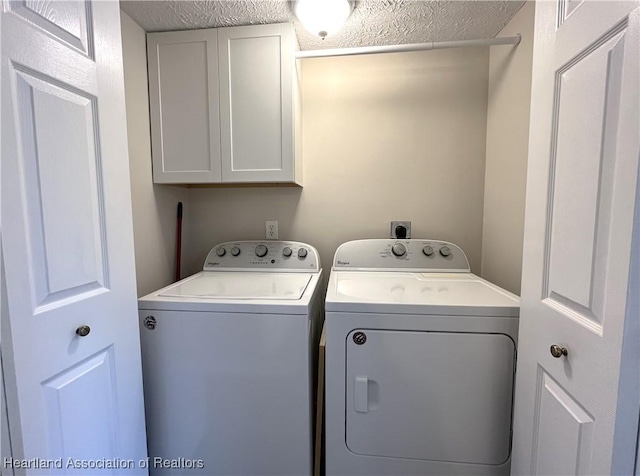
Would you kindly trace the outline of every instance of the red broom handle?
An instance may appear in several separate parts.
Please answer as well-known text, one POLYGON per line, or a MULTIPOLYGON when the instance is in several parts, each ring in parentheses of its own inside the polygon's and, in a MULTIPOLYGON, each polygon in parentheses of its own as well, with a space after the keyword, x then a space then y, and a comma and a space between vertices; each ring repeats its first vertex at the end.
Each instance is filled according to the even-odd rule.
POLYGON ((175 277, 175 281, 179 281, 181 274, 181 253, 182 229, 183 207, 183 203, 179 201, 177 209, 177 226, 176 249, 176 258, 175 277))

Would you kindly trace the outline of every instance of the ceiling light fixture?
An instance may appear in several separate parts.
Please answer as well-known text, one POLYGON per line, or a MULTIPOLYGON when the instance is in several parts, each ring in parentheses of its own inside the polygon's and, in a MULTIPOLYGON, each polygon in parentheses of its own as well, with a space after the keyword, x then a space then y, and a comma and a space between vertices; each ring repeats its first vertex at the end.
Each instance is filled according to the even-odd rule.
POLYGON ((352 3, 348 0, 295 0, 294 5, 294 13, 299 20, 307 30, 323 39, 328 35, 336 32, 341 28, 350 14, 352 9, 352 3))

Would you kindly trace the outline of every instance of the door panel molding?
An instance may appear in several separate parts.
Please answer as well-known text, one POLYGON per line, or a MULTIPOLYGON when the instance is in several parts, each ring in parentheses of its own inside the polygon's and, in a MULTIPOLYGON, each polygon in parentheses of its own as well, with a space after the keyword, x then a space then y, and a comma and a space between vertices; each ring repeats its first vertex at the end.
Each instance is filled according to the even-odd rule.
POLYGON ((572 14, 582 5, 585 0, 558 0, 558 21, 557 28, 560 28, 562 25, 569 17, 572 14))
POLYGON ((116 434, 117 416, 115 378, 113 357, 114 347, 110 346, 102 350, 43 382, 45 404, 49 409, 47 413, 50 418, 48 423, 49 441, 51 445, 51 455, 53 459, 62 458, 66 460, 82 453, 86 446, 84 442, 91 440, 95 459, 114 459, 117 447, 116 434), (87 421, 97 421, 100 425, 86 425, 87 421), (84 398, 89 388, 93 398, 84 398))
POLYGON ((25 201, 25 233, 31 254, 30 271, 33 286, 33 309, 35 314, 91 296, 108 290, 109 282, 101 151, 96 97, 84 91, 13 62, 11 70, 14 88, 14 103, 20 141, 18 153, 21 170, 21 186, 25 201), (92 223, 90 228, 79 227, 83 223, 92 223))
POLYGON ((594 417, 585 409, 552 377, 539 366, 538 370, 536 407, 534 424, 535 432, 531 474, 545 476, 552 474, 590 474, 590 462, 594 417), (558 439, 571 446, 571 451, 566 451, 568 447, 556 445, 558 439), (565 465, 561 468, 557 468, 557 463, 560 458, 565 465), (548 466, 548 461, 553 461, 554 466, 548 466), (561 433, 557 432, 561 427, 561 433))
POLYGON ((8 7, 10 12, 43 30, 48 35, 89 58, 94 59, 94 37, 91 2, 86 1, 70 1, 42 0, 38 1, 30 0, 11 0, 8 7), (77 8, 75 12, 70 9, 77 8))
POLYGON ((615 146, 608 138, 616 135, 622 73, 622 52, 627 20, 619 24, 556 71, 555 78, 551 139, 552 143, 549 165, 549 176, 542 300, 554 302, 556 308, 601 335, 603 330, 604 316, 606 261, 601 258, 606 252, 609 242, 615 159, 615 146), (570 123, 568 118, 573 117, 572 111, 580 111, 584 97, 600 100, 602 114, 598 117, 591 116, 578 124, 570 123), (586 206, 591 213, 584 213, 586 206))

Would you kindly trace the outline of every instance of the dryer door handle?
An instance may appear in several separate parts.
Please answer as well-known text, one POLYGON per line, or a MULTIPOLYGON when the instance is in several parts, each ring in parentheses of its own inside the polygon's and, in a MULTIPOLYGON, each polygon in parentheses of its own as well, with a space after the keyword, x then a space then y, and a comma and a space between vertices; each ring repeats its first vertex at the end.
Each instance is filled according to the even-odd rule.
POLYGON ((364 413, 368 413, 368 380, 367 376, 356 376, 354 384, 354 408, 356 412, 364 413))

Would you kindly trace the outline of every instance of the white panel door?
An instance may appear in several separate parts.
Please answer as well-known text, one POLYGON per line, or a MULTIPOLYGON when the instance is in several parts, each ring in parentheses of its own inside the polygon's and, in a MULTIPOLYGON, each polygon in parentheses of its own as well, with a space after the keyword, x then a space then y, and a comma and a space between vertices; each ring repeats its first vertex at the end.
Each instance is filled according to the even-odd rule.
POLYGON ((294 106, 293 102, 294 60, 293 55, 294 33, 292 24, 278 24, 256 26, 224 28, 218 30, 220 88, 222 166, 222 182, 292 182, 294 178, 294 106))
POLYGON ((516 390, 512 475, 562 475, 611 474, 613 439, 615 426, 624 321, 627 313, 627 298, 637 172, 640 149, 640 5, 639 1, 611 2, 557 0, 536 3, 533 79, 522 296, 516 390))
POLYGON ((153 174, 155 183, 213 183, 221 181, 220 162, 220 145, 217 30, 212 29, 194 31, 154 33, 147 34, 150 107, 150 116, 152 131, 153 174))
POLYGON ((103 1, 42 2, 29 0, 5 2, 2 17, 2 245, 6 279, 6 314, 3 309, 2 358, 14 458, 52 461, 53 469, 26 469, 26 474, 96 474, 95 465, 114 466, 99 474, 146 473, 137 463, 146 456, 146 443, 135 282, 119 10, 119 2, 103 1))

